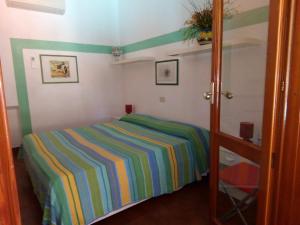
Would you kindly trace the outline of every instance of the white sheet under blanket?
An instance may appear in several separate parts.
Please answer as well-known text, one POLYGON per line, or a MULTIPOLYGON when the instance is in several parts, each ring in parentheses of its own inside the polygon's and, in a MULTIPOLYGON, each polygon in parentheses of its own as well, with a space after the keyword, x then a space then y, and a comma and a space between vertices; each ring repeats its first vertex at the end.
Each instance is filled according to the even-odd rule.
POLYGON ((120 212, 125 210, 131 207, 141 203, 149 199, 144 199, 144 200, 131 204, 125 206, 117 210, 111 212, 102 217, 99 218, 95 220, 91 223, 88 225, 91 225, 95 223, 105 219, 120 212))

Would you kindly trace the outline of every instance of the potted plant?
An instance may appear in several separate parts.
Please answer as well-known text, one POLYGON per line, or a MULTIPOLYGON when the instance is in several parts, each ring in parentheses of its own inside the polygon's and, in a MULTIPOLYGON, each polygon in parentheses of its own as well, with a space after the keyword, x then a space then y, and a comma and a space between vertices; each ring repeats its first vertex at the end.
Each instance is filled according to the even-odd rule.
MULTIPOLYGON (((191 18, 185 21, 185 29, 183 30, 184 40, 192 40, 196 39, 200 45, 211 43, 212 39, 212 34, 213 12, 213 5, 211 0, 207 0, 200 6, 192 0, 189 1, 192 10, 188 9, 191 13, 191 18)), ((230 18, 237 12, 233 6, 233 0, 225 0, 224 3, 224 18, 230 18)))

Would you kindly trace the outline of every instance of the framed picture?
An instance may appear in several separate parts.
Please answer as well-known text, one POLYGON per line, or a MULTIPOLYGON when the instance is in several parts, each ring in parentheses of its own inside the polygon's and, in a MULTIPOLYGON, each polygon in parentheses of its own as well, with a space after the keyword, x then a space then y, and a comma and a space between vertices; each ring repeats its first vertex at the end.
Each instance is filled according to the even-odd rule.
POLYGON ((156 85, 178 85, 179 83, 178 76, 179 64, 179 60, 177 59, 171 59, 173 60, 157 61, 156 64, 156 85))
POLYGON ((41 70, 42 78, 42 82, 43 84, 64 83, 79 83, 78 71, 77 62, 77 58, 76 56, 54 55, 40 55, 41 70))

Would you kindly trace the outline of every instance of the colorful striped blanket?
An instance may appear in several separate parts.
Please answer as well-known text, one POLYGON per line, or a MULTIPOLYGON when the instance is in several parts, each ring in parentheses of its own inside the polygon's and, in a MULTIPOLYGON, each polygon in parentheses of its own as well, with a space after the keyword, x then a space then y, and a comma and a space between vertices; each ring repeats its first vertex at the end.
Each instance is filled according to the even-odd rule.
POLYGON ((24 159, 36 194, 44 211, 43 218, 43 225, 87 225, 96 219, 130 204, 149 198, 172 192, 197 179, 197 175, 207 171, 207 154, 204 149, 208 146, 207 134, 202 135, 202 139, 197 142, 202 147, 197 149, 194 144, 186 138, 172 135, 168 132, 162 132, 129 122, 121 121, 112 121, 114 122, 85 127, 45 132, 25 136, 23 141, 24 159), (199 161, 199 155, 204 157, 199 161), (205 160, 205 166, 202 165, 205 160))

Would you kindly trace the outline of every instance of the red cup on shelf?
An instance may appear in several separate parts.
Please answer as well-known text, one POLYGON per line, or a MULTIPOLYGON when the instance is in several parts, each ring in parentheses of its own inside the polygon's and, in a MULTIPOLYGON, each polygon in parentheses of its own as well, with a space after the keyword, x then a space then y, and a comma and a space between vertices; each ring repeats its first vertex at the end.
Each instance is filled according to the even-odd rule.
POLYGON ((131 104, 126 104, 125 107, 125 111, 128 115, 129 114, 133 112, 133 105, 131 104))
POLYGON ((245 140, 249 142, 251 142, 252 137, 253 139, 254 128, 254 124, 251 122, 240 122, 240 137, 241 137, 245 140))

